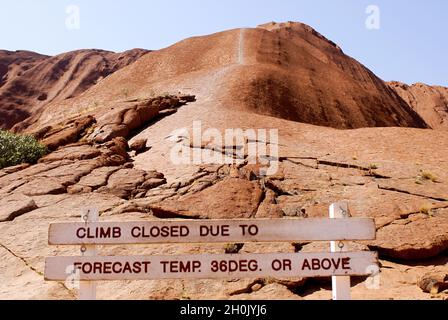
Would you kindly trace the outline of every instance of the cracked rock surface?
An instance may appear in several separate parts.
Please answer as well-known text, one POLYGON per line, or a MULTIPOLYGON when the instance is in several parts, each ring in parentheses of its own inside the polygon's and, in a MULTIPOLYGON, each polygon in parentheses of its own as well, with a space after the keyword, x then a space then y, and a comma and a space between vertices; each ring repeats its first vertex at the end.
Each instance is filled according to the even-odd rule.
MULTIPOLYGON (((408 129, 365 129, 346 131, 321 128, 253 115, 245 119, 232 120, 233 125, 238 126, 240 121, 255 127, 278 127, 280 138, 278 171, 264 178, 260 173, 263 166, 252 164, 246 152, 238 164, 187 164, 179 166, 172 163, 169 152, 177 143, 166 139, 179 124, 191 125, 194 118, 199 117, 210 126, 224 131, 228 124, 201 111, 207 106, 198 102, 183 107, 176 113, 160 119, 131 138, 130 143, 135 140, 146 140, 149 148, 137 155, 130 150, 126 139, 119 137, 103 143, 95 143, 87 138, 59 148, 45 157, 36 165, 25 165, 0 171, 1 216, 0 229, 0 251, 5 270, 0 286, 0 298, 11 298, 9 287, 25 286, 23 298, 54 298, 73 299, 77 293, 61 284, 43 282, 44 257, 58 255, 78 255, 79 248, 48 246, 46 239, 49 223, 79 221, 82 209, 93 205, 99 208, 103 221, 125 221, 175 218, 200 219, 265 218, 295 217, 300 218, 327 217, 329 204, 340 200, 348 200, 353 217, 374 217, 378 231, 377 240, 350 244, 357 249, 379 251, 381 259, 381 291, 367 290, 363 278, 354 283, 353 294, 356 299, 446 298, 445 290, 434 295, 421 290, 416 282, 427 273, 447 272, 448 220, 448 203, 447 148, 440 148, 447 143, 446 133, 408 129), (432 144, 426 143, 430 135, 432 144), (427 179, 430 172, 434 179, 427 179)), ((175 281, 117 282, 99 284, 99 298, 116 299, 210 299, 209 291, 217 299, 330 299, 328 279, 236 279, 232 281, 190 280, 175 281)), ((122 255, 146 254, 219 253, 228 252, 230 245, 183 245, 112 246, 101 249, 101 254, 122 255)), ((293 244, 258 244, 232 245, 239 252, 292 252, 329 250, 326 243, 297 243, 293 244)), ((209 144, 208 151, 223 153, 221 148, 209 144)), ((193 150, 195 145, 182 143, 193 150)), ((226 156, 234 157, 230 151, 225 151, 226 156)))
MULTIPOLYGON (((43 278, 45 257, 80 255, 80 247, 48 246, 48 225, 59 222, 79 222, 83 209, 95 207, 100 211, 100 221, 147 221, 164 219, 307 218, 328 217, 328 207, 336 201, 348 201, 352 216, 374 218, 378 233, 376 240, 350 243, 352 250, 374 250, 380 253, 380 275, 377 279, 353 278, 354 299, 447 299, 446 278, 448 271, 448 145, 446 89, 417 85, 387 84, 311 27, 298 23, 268 23, 257 28, 236 29, 207 36, 191 38, 159 51, 134 50, 120 54, 84 50, 51 58, 27 52, 0 52, 6 72, 0 91, 0 126, 31 134, 46 144, 51 152, 36 164, 23 164, 0 171, 0 299, 76 299, 76 292, 65 283, 46 283, 43 278), (252 130, 257 135, 231 141, 225 140, 227 130, 252 130), (430 127, 442 130, 425 130, 430 127)), ((252 279, 104 282, 98 283, 98 299, 331 299, 330 279, 297 279, 256 278, 252 279)), ((190 244, 99 247, 98 254, 105 255, 207 254, 329 251, 329 242, 255 244, 190 244)))

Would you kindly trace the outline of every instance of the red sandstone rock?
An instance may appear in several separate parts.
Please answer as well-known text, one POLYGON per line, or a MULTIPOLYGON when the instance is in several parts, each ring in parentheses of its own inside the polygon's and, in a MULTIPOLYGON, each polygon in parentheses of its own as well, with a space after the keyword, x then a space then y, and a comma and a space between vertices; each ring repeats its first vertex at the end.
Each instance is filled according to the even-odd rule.
POLYGON ((0 200, 0 222, 11 221, 16 218, 24 214, 34 210, 38 208, 35 202, 32 198, 25 196, 21 194, 13 194, 15 195, 8 196, 0 200))
MULTIPOLYGON (((47 146, 50 151, 54 151, 61 146, 64 146, 68 144, 78 142, 80 138, 84 135, 86 130, 94 124, 95 120, 92 116, 87 116, 75 120, 71 120, 65 123, 61 124, 59 128, 52 129, 47 133, 46 133, 42 139, 42 143, 47 146)), ((37 133, 38 136, 42 133, 37 133)))
POLYGON ((139 153, 145 150, 147 146, 147 141, 146 139, 142 139, 140 140, 135 141, 130 145, 130 149, 139 153))
POLYGON ((186 196, 177 200, 167 200, 158 205, 152 206, 151 208, 155 216, 160 217, 181 217, 217 219, 228 218, 249 218, 255 216, 258 207, 262 199, 262 192, 257 183, 239 179, 229 178, 201 192, 186 196), (223 206, 224 202, 227 205, 223 206))
POLYGON ((431 86, 420 83, 411 86, 398 82, 392 82, 388 85, 422 117, 429 126, 434 129, 439 129, 448 130, 448 88, 439 86, 431 86))
MULTIPOLYGON (((138 219, 167 218, 231 219, 235 218, 328 217, 328 206, 335 201, 348 200, 354 217, 374 217, 378 231, 377 240, 351 244, 353 248, 378 250, 383 259, 408 260, 405 265, 382 261, 382 290, 366 291, 363 282, 352 289, 356 298, 411 298, 428 299, 429 295, 418 288, 416 279, 430 272, 447 274, 445 253, 447 248, 447 132, 398 128, 374 128, 339 131, 327 127, 350 128, 385 126, 425 127, 423 120, 395 92, 361 65, 345 55, 339 47, 309 27, 301 24, 266 24, 257 29, 235 30, 187 40, 159 52, 152 53, 94 85, 81 96, 51 102, 53 90, 34 96, 43 105, 30 108, 29 120, 18 124, 16 130, 27 129, 37 137, 51 142, 52 148, 60 148, 35 164, 0 170, 0 202, 6 209, 0 213, 0 236, 0 298, 7 297, 11 287, 29 290, 24 297, 65 297, 65 288, 58 286, 49 294, 42 278, 44 256, 55 254, 47 243, 48 223, 78 221, 81 208, 98 206, 104 220, 127 221, 138 219), (175 165, 170 158, 172 131, 183 127, 190 128, 197 119, 206 127, 223 132, 229 128, 279 129, 279 171, 270 177, 261 177, 259 164, 225 165, 175 165), (144 151, 135 156, 129 150, 127 139, 131 141, 146 140, 153 149, 144 151), (186 89, 196 96, 169 95, 153 98, 149 89, 160 92, 176 92, 186 89), (431 265, 421 259, 433 258, 431 265), (297 122, 317 124, 312 126, 297 122)), ((324 288, 314 288, 302 279, 254 279, 236 281, 154 281, 149 284, 130 283, 125 291, 121 283, 107 283, 101 292, 107 298, 152 297, 157 298, 210 297, 210 287, 214 298, 257 299, 298 298, 297 289, 307 298, 331 296, 324 288)), ((159 245, 143 247, 147 254, 224 253, 224 246, 159 245)), ((256 244, 243 246, 239 252, 293 252, 292 244, 256 244)), ((328 244, 296 244, 295 250, 328 249, 328 244)), ((191 148, 219 145, 211 142, 200 146, 183 137, 177 137, 191 148)), ((47 58, 22 53, 31 65, 47 58)), ((107 254, 120 255, 123 248, 105 248, 107 254)), ((221 152, 231 147, 221 143, 214 151, 221 152)), ((141 254, 141 247, 131 248, 130 254, 141 254)), ((5 74, 0 57, 0 75, 5 74)))
MULTIPOLYGON (((20 51, 14 52, 0 50, 0 128, 9 129, 16 125, 15 130, 22 131, 35 121, 50 102, 57 103, 78 96, 107 76, 132 63, 149 51, 136 49, 121 53, 115 53, 99 50, 81 50, 65 53, 54 57, 50 57, 31 52, 20 51)), ((66 118, 74 115, 67 108, 64 112, 66 118)), ((95 103, 91 104, 90 108, 94 107, 95 103)))

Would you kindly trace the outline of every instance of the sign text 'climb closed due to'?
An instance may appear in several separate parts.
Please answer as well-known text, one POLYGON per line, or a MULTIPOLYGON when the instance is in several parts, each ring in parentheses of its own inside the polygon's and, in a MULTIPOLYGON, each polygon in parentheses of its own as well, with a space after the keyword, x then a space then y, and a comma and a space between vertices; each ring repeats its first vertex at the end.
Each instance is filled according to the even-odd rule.
POLYGON ((303 241, 359 240, 375 239, 374 223, 371 219, 357 218, 351 219, 306 219, 302 220, 292 219, 257 220, 207 221, 153 221, 109 223, 77 223, 51 224, 49 232, 49 244, 54 245, 101 244, 138 244, 161 243, 225 243, 230 241, 235 242, 264 242, 303 241))

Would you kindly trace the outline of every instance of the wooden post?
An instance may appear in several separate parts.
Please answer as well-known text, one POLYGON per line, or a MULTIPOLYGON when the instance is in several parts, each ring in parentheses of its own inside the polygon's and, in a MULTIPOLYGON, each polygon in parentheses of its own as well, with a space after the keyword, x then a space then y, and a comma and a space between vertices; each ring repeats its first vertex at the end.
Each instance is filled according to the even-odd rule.
MULTIPOLYGON (((351 286, 351 278, 348 276, 332 276, 332 292, 333 300, 351 300, 351 292, 350 294, 351 286)), ((330 206, 330 218, 335 219, 345 218, 349 218, 350 216, 349 210, 347 202, 338 202, 340 203, 335 203, 330 206)), ((348 247, 346 242, 341 241, 337 242, 332 240, 331 245, 331 252, 344 252, 348 251, 348 247)))
MULTIPOLYGON (((78 296, 79 294, 79 300, 96 300, 96 283, 91 281, 80 281, 79 291, 78 296)), ((85 210, 84 210, 81 216, 82 222, 87 223, 98 222, 99 218, 99 213, 98 209, 90 208, 85 210)), ((86 245, 81 247, 81 252, 82 256, 96 256, 96 245, 86 245)))

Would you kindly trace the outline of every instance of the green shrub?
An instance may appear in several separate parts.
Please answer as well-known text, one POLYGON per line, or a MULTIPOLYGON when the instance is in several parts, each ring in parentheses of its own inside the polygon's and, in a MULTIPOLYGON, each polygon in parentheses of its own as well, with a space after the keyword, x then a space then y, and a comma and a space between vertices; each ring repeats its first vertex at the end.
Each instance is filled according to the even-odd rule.
POLYGON ((47 153, 47 148, 32 136, 24 135, 17 135, 7 131, 0 130, 0 169, 25 163, 35 163, 47 153))

